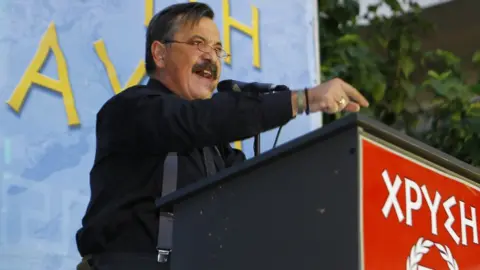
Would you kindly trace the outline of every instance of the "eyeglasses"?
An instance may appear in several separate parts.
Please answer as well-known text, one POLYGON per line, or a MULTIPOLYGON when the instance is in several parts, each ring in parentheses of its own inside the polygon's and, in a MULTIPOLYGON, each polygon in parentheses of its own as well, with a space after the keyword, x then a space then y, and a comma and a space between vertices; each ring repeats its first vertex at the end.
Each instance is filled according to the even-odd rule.
POLYGON ((212 46, 202 41, 193 41, 185 42, 173 40, 166 40, 163 42, 164 44, 173 43, 186 44, 192 46, 196 46, 198 50, 205 53, 209 53, 213 50, 219 59, 224 59, 230 56, 226 51, 220 48, 215 48, 212 46))

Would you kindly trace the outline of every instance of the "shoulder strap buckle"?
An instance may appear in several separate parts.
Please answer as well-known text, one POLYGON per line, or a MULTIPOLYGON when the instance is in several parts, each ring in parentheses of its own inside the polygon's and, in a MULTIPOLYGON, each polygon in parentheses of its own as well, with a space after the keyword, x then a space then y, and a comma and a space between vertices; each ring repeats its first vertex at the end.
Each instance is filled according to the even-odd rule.
POLYGON ((169 256, 171 252, 171 250, 158 249, 157 262, 162 263, 164 263, 168 262, 169 256))

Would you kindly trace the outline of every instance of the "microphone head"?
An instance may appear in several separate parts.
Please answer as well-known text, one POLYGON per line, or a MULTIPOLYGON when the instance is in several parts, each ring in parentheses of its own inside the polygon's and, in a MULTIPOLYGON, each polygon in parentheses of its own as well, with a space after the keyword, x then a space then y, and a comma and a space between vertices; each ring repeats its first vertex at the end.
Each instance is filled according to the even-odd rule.
POLYGON ((270 92, 274 90, 276 86, 271 84, 254 82, 244 82, 233 80, 224 80, 219 82, 217 86, 217 90, 220 92, 247 92, 262 93, 266 93, 270 92))
POLYGON ((220 92, 230 92, 232 91, 237 92, 241 92, 241 88, 237 85, 234 90, 234 85, 235 85, 233 80, 222 80, 224 81, 220 81, 217 86, 217 91, 220 92))

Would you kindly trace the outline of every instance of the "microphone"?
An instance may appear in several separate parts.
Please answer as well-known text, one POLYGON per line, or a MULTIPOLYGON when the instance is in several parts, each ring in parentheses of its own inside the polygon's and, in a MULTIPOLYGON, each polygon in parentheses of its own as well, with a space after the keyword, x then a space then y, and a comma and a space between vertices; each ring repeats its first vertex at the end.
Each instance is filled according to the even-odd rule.
POLYGON ((222 80, 217 86, 217 92, 237 92, 260 93, 264 93, 262 94, 282 91, 288 91, 290 90, 287 86, 283 85, 278 85, 265 83, 251 82, 244 82, 233 80, 222 80))
MULTIPOLYGON (((219 82, 217 86, 217 92, 240 92, 247 93, 266 94, 275 92, 290 91, 288 87, 284 85, 278 85, 265 83, 251 82, 244 82, 232 80, 224 80, 219 82)), ((253 144, 254 151, 254 155, 256 156, 260 155, 261 150, 260 147, 260 134, 256 134, 254 138, 254 146, 253 144)), ((280 127, 277 133, 273 148, 275 148, 277 144, 278 140, 282 127, 280 127)))

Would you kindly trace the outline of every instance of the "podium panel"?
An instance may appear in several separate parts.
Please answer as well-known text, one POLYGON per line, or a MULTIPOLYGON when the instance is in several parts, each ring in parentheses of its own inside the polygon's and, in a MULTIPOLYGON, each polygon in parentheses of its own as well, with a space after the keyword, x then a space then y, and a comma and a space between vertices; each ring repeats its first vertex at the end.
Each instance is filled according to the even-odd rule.
POLYGON ((401 270, 436 269, 480 269, 479 221, 478 212, 480 208, 480 174, 479 170, 363 116, 353 115, 329 125, 220 173, 213 178, 205 179, 158 199, 156 206, 174 209, 173 250, 171 257, 171 270, 241 270, 259 270, 378 269, 401 270))
POLYGON ((237 176, 228 176, 236 179, 209 188, 175 205, 175 224, 173 237, 174 241, 171 265, 171 270, 180 270, 195 269, 199 270, 224 269, 233 270, 256 269, 320 269, 355 269, 359 263, 358 198, 357 130, 353 128, 327 140, 304 145, 293 152, 285 153, 268 162, 258 165, 250 171, 237 176), (319 156, 329 156, 325 159, 318 159, 319 156))
POLYGON ((480 269, 480 253, 478 212, 480 208, 480 186, 473 181, 379 139, 366 134, 360 136, 362 170, 361 185, 362 228, 363 264, 366 269, 480 269))

